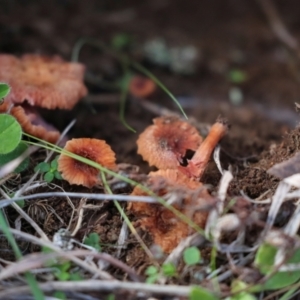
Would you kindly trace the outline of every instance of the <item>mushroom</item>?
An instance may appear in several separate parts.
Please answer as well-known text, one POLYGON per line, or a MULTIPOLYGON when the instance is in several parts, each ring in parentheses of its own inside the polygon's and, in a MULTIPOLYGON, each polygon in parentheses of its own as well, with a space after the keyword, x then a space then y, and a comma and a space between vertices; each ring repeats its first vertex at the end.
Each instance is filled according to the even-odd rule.
MULTIPOLYGON (((63 149, 93 161, 108 169, 114 170, 116 169, 115 158, 115 154, 112 150, 110 146, 103 140, 87 138, 76 138, 78 139, 73 139, 67 142, 63 149)), ((97 184, 101 184, 101 181, 99 177, 99 170, 73 158, 65 154, 61 154, 58 160, 58 171, 60 171, 63 178, 71 184, 82 185, 91 188, 97 184)))
POLYGON ((134 96, 140 98, 144 98, 152 94, 153 94, 156 89, 156 85, 151 79, 141 76, 137 75, 133 77, 132 77, 129 84, 129 92, 134 96))
POLYGON ((87 90, 83 83, 83 79, 85 68, 82 64, 65 62, 58 56, 50 57, 28 54, 18 58, 12 55, 2 54, 0 57, 0 81, 5 82, 11 86, 11 92, 5 99, 15 104, 27 102, 32 106, 37 106, 49 109, 61 108, 62 109, 72 109, 79 99, 83 97, 87 94, 87 90))
POLYGON ((83 79, 85 67, 81 64, 64 62, 59 56, 49 57, 38 55, 23 55, 20 59, 12 55, 0 54, 0 81, 8 83, 11 87, 11 92, 6 98, 7 102, 16 106, 11 109, 11 114, 15 116, 20 123, 24 131, 32 135, 50 142, 55 143, 60 136, 59 132, 49 125, 34 111, 34 107, 41 107, 49 109, 61 108, 62 109, 72 109, 79 99, 86 95, 87 90, 83 83, 83 79))
POLYGON ((208 135, 203 142, 196 151, 192 158, 188 163, 187 167, 179 167, 180 170, 190 177, 192 177, 198 181, 200 179, 204 172, 208 162, 214 149, 219 142, 228 131, 228 124, 227 120, 220 118, 219 117, 214 125, 211 128, 208 135))
MULTIPOLYGON (((206 221, 209 208, 215 204, 215 200, 211 197, 202 183, 191 180, 183 174, 174 169, 168 169, 150 173, 147 183, 148 187, 161 197, 170 192, 176 195, 176 200, 172 205, 199 226, 204 227, 206 221)), ((140 218, 135 224, 145 230, 149 231, 153 238, 155 244, 159 245, 165 253, 169 253, 186 237, 194 231, 188 224, 180 219, 170 210, 159 204, 153 204, 137 202, 131 202, 128 206, 128 210, 140 218)), ((133 190, 132 195, 146 195, 148 194, 137 186, 133 190)))
POLYGON ((185 164, 185 157, 188 150, 196 150, 202 142, 202 138, 194 127, 187 122, 182 120, 177 117, 169 116, 164 116, 153 119, 154 125, 147 127, 145 131, 141 133, 137 141, 138 149, 138 153, 142 156, 144 160, 148 161, 149 165, 153 165, 160 169, 175 169, 181 164, 185 164))

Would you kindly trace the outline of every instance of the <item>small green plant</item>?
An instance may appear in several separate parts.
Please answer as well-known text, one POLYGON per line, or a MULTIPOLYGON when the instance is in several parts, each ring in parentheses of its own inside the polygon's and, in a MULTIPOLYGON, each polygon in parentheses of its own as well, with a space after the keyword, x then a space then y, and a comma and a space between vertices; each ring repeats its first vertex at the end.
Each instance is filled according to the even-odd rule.
POLYGON ((201 254, 200 250, 196 247, 190 247, 186 249, 185 249, 183 253, 183 259, 184 261, 187 266, 190 266, 198 264, 201 260, 201 254))
POLYGON ((44 173, 44 175, 43 177, 45 181, 49 183, 53 181, 54 177, 55 178, 61 181, 62 177, 58 170, 57 171, 58 165, 58 155, 56 158, 49 163, 45 162, 42 162, 37 165, 34 169, 35 172, 39 172, 44 173))
POLYGON ((175 265, 171 263, 166 263, 161 266, 161 270, 158 268, 154 266, 150 266, 146 269, 145 273, 147 276, 146 282, 149 283, 154 283, 160 279, 158 278, 165 277, 169 278, 176 277, 177 275, 177 273, 175 265))
POLYGON ((94 248, 98 251, 100 252, 101 251, 100 238, 98 234, 94 232, 92 233, 91 233, 86 237, 85 238, 83 243, 88 246, 90 246, 94 248))
POLYGON ((220 299, 207 290, 201 287, 193 287, 189 295, 189 300, 217 300, 220 299))
POLYGON ((247 77, 247 73, 239 69, 231 69, 228 74, 228 78, 230 81, 231 82, 235 84, 240 84, 246 81, 248 76, 247 77))
POLYGON ((0 83, 0 100, 1 100, 6 97, 9 93, 10 92, 10 88, 9 85, 8 85, 5 83, 0 83))

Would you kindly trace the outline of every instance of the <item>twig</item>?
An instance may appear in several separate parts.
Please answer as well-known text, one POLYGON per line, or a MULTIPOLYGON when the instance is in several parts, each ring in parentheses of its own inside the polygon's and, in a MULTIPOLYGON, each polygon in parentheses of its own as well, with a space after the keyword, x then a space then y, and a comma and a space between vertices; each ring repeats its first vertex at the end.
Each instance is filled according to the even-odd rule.
MULTIPOLYGON (((88 280, 84 281, 60 281, 50 282, 44 283, 39 285, 40 289, 45 292, 52 292, 57 290, 64 291, 105 291, 109 292, 119 290, 127 290, 131 292, 140 292, 156 294, 165 295, 175 295, 179 297, 188 297, 191 291, 192 287, 190 286, 168 285, 161 285, 141 283, 127 282, 116 281, 98 280, 88 280)), ((26 286, 22 287, 16 287, 0 292, 0 298, 4 299, 11 295, 30 293, 30 288, 26 286)))
POLYGON ((68 251, 64 252, 62 251, 55 253, 51 253, 47 254, 43 253, 32 254, 24 257, 21 260, 14 264, 10 265, 1 271, 0 280, 4 280, 16 275, 16 274, 25 272, 30 270, 34 268, 42 267, 44 263, 50 260, 55 259, 59 257, 67 259, 71 259, 71 257, 84 256, 90 256, 107 261, 111 264, 121 269, 125 272, 129 274, 132 279, 137 282, 140 280, 135 271, 122 262, 116 259, 110 255, 106 253, 102 253, 84 250, 76 250, 72 251, 68 251))
POLYGON ((0 208, 6 207, 7 206, 16 201, 21 200, 25 200, 38 198, 57 197, 63 197, 67 196, 71 198, 84 198, 96 200, 108 200, 127 201, 153 203, 160 203, 154 197, 146 196, 119 195, 102 194, 86 193, 64 192, 48 192, 46 193, 40 193, 29 195, 16 197, 9 199, 11 200, 4 199, 0 199, 0 208))
MULTIPOLYGON (((20 216, 24 218, 36 231, 41 237, 43 240, 48 241, 50 240, 44 232, 32 218, 27 214, 26 214, 20 206, 14 202, 10 205, 12 205, 14 209, 18 212, 20 216)), ((3 191, 0 187, 0 193, 7 199, 12 199, 3 191)))
MULTIPOLYGON (((61 252, 63 251, 59 248, 54 246, 53 243, 42 240, 34 236, 18 230, 10 228, 11 233, 24 239, 38 245, 47 247, 56 252, 61 252)), ((108 279, 110 280, 114 279, 111 275, 106 272, 100 270, 90 265, 89 265, 80 259, 70 254, 69 253, 68 259, 69 259, 79 266, 91 273, 96 275, 103 279, 108 279)))

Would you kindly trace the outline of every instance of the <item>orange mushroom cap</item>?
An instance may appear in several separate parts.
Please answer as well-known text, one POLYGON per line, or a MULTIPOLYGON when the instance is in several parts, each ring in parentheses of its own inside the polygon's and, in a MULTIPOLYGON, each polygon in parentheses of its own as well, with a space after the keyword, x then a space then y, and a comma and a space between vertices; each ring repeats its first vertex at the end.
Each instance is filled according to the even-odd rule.
MULTIPOLYGON (((174 207, 179 210, 188 217, 196 224, 201 227, 204 227, 208 214, 207 210, 215 203, 213 199, 209 194, 204 186, 199 182, 193 181, 177 170, 173 169, 171 170, 161 170, 149 173, 148 186, 151 189, 160 196, 163 196, 171 190, 178 189, 178 198, 182 197, 182 203, 173 204, 174 207), (183 192, 181 197, 179 191, 181 190, 183 192)), ((153 204, 138 202, 130 202, 127 209, 140 218, 135 224, 149 232, 152 236, 155 243, 161 247, 164 252, 168 253, 172 251, 180 242, 194 231, 183 221, 174 215, 172 211, 159 204, 153 204)), ((132 195, 146 195, 148 194, 137 186, 133 190, 132 195)))
POLYGON ((41 139, 51 143, 56 143, 60 136, 60 132, 56 130, 51 126, 41 119, 38 115, 24 109, 24 107, 20 106, 16 106, 11 109, 11 115, 12 115, 17 119, 21 126, 24 132, 41 139))
POLYGON ((153 119, 154 125, 147 127, 145 131, 141 133, 137 141, 138 149, 138 153, 142 156, 144 160, 148 161, 149 165, 153 165, 160 169, 172 169, 177 168, 179 164, 183 162, 182 160, 185 155, 187 150, 196 150, 202 142, 202 138, 199 134, 196 128, 195 128, 187 122, 183 121, 176 117, 165 116, 153 119))
POLYGON ((51 143, 56 143, 60 136, 60 133, 52 126, 48 124, 37 114, 30 110, 30 108, 21 106, 13 106, 9 101, 4 101, 0 106, 0 113, 6 113, 11 107, 10 114, 15 117, 20 124, 24 132, 36 137, 44 140, 51 143))
POLYGON ((156 85, 151 79, 141 76, 137 76, 139 75, 135 76, 130 80, 129 87, 129 91, 132 95, 140 98, 144 98, 152 94, 156 89, 156 85))
MULTIPOLYGON (((91 160, 97 163, 106 168, 114 170, 116 169, 115 158, 115 154, 112 150, 110 146, 103 140, 87 138, 79 138, 77 139, 73 139, 67 142, 64 149, 68 151, 83 157, 91 160)), ((58 171, 60 171, 63 178, 71 184, 82 185, 90 188, 101 182, 99 178, 99 170, 95 168, 68 156, 63 154, 61 154, 58 160, 58 171)))
POLYGON ((63 59, 57 56, 51 57, 36 55, 25 55, 20 58, 10 55, 2 54, 0 57, 0 81, 8 83, 11 87, 11 93, 5 98, 13 103, 22 103, 26 101, 33 106, 38 106, 50 109, 60 108, 63 109, 71 109, 77 103, 80 98, 84 97, 87 93, 87 89, 83 83, 83 79, 85 68, 81 63, 74 63, 64 62, 63 59))

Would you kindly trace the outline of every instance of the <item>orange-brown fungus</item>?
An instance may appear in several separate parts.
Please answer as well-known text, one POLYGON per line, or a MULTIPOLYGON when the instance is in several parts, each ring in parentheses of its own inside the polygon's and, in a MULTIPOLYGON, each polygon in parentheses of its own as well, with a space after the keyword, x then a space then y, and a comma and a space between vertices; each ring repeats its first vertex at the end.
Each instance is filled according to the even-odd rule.
MULTIPOLYGON (((147 184, 150 189, 161 197, 170 192, 176 193, 177 198, 173 206, 200 227, 204 227, 209 209, 214 205, 214 200, 208 193, 205 187, 199 182, 192 181, 183 174, 175 170, 158 170, 160 171, 150 173, 147 184)), ((176 216, 171 211, 160 204, 152 204, 137 202, 133 202, 128 205, 129 211, 133 212, 139 219, 136 224, 145 230, 149 231, 153 238, 155 244, 159 245, 165 253, 170 253, 182 240, 195 231, 187 224, 176 216)), ((131 195, 148 195, 137 186, 131 195)))
POLYGON ((152 94, 156 89, 156 85, 151 79, 140 76, 134 76, 131 80, 129 84, 129 91, 132 95, 137 97, 144 98, 152 94))
MULTIPOLYGON (((68 151, 93 161, 108 169, 114 170, 116 169, 115 158, 115 154, 110 147, 105 141, 96 139, 84 138, 79 138, 77 139, 73 139, 67 142, 64 149, 68 151)), ((101 182, 99 178, 99 170, 95 168, 84 163, 62 154, 58 160, 58 170, 62 173, 62 177, 71 184, 82 185, 90 188, 101 182)))
POLYGON ((138 149, 138 153, 142 156, 144 160, 148 161, 149 165, 153 165, 160 169, 173 169, 185 162, 183 160, 186 154, 187 150, 196 150, 202 141, 202 138, 194 127, 187 122, 175 117, 166 116, 153 119, 154 125, 147 127, 145 131, 141 133, 137 141, 138 149))
POLYGON ((196 151, 193 157, 188 163, 187 167, 180 167, 180 170, 190 177, 192 177, 196 179, 200 179, 204 172, 208 162, 214 149, 219 142, 228 131, 228 125, 227 120, 222 119, 218 119, 214 125, 212 126, 208 135, 203 142, 196 151))
POLYGON ((0 81, 8 83, 11 87, 11 91, 5 100, 15 103, 22 103, 26 101, 32 106, 39 106, 50 109, 58 108, 67 109, 71 109, 78 101, 81 98, 87 94, 87 90, 83 82, 83 78, 85 67, 81 64, 64 62, 59 56, 48 57, 37 55, 25 55, 20 58, 10 55, 1 54, 0 57, 0 81))
POLYGON ((39 115, 33 112, 31 112, 25 109, 21 106, 16 106, 11 109, 11 115, 12 115, 17 119, 21 126, 24 132, 51 143, 56 143, 60 136, 60 133, 51 126, 44 121, 39 115))

